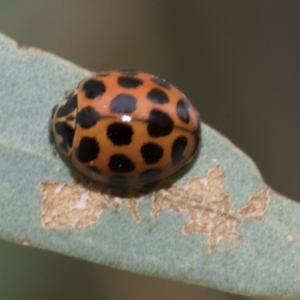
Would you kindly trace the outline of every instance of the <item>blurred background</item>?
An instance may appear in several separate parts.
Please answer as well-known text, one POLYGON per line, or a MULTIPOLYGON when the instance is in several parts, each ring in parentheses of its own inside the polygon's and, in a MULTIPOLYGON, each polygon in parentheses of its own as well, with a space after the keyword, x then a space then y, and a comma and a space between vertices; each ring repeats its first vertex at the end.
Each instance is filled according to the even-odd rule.
MULTIPOLYGON (((299 81, 300 69, 299 61, 300 45, 300 1, 254 0, 233 1, 159 0, 53 0, 49 1, 33 0, 0 0, 0 31, 14 39, 22 46, 34 46, 56 54, 88 69, 96 71, 124 68, 132 68, 160 75, 183 90, 200 111, 203 120, 226 136, 253 159, 261 171, 266 182, 279 192, 295 200, 300 199, 299 179, 300 175, 300 141, 299 137, 300 87, 299 81)), ((203 299, 248 299, 243 297, 185 284, 133 274, 44 251, 26 248, 0 241, 0 299, 10 300, 15 299, 31 300, 40 299, 87 299, 91 300, 160 299, 184 300, 203 299)))

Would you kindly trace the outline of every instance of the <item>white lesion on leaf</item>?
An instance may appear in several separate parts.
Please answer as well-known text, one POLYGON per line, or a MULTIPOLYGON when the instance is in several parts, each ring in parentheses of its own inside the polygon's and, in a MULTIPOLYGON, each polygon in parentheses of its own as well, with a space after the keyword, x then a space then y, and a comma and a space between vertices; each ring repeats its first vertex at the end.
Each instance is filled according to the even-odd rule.
POLYGON ((226 176, 221 169, 221 164, 218 164, 209 170, 205 178, 196 177, 190 178, 185 185, 175 185, 165 190, 160 190, 154 194, 152 207, 151 216, 157 218, 163 209, 170 209, 177 213, 187 213, 188 217, 187 221, 182 228, 182 233, 186 235, 199 234, 208 234, 208 244, 209 252, 213 252, 221 240, 225 239, 231 242, 244 239, 242 235, 237 228, 245 219, 250 219, 258 221, 262 221, 265 213, 269 205, 269 188, 265 188, 256 194, 249 197, 246 205, 240 209, 234 210, 231 201, 231 195, 225 192, 223 188, 226 176))
POLYGON ((89 187, 78 183, 41 182, 40 185, 42 193, 42 197, 41 210, 42 208, 41 218, 42 226, 46 229, 60 229, 63 227, 68 225, 77 230, 89 225, 96 224, 99 220, 102 213, 107 209, 111 209, 115 211, 120 211, 126 202, 132 213, 133 218, 136 223, 141 222, 141 217, 139 214, 137 209, 138 199, 130 198, 123 199, 123 198, 109 195, 109 193, 102 192, 90 186, 89 187))
MULTIPOLYGON (((224 191, 224 184, 227 178, 221 167, 221 164, 217 164, 213 168, 209 169, 205 177, 192 177, 184 185, 174 185, 168 188, 158 190, 152 194, 153 200, 150 214, 151 218, 159 218, 161 210, 168 209, 176 213, 182 213, 188 216, 180 231, 185 235, 204 234, 208 235, 208 252, 213 252, 221 240, 225 239, 231 242, 243 240, 243 236, 237 228, 246 219, 257 221, 262 221, 269 205, 269 188, 265 188, 257 193, 249 197, 246 205, 235 210, 231 202, 231 195, 224 191)), ((79 182, 64 183, 54 182, 40 182, 42 195, 41 210, 42 208, 41 218, 42 226, 46 229, 54 229, 58 230, 65 226, 71 226, 76 230, 98 223, 101 215, 104 211, 110 209, 119 212, 125 205, 129 208, 132 217, 137 225, 143 220, 138 208, 139 202, 143 200, 143 196, 137 196, 130 192, 131 198, 122 193, 118 196, 114 195, 109 188, 100 188, 94 184, 83 184, 79 182)))
POLYGON ((134 222, 139 223, 143 220, 142 219, 141 215, 138 209, 138 205, 142 197, 138 198, 132 198, 127 200, 127 205, 129 208, 131 212, 132 218, 136 221, 134 222))
POLYGON ((292 235, 290 234, 286 236, 286 240, 289 242, 294 242, 295 241, 295 237, 292 235))

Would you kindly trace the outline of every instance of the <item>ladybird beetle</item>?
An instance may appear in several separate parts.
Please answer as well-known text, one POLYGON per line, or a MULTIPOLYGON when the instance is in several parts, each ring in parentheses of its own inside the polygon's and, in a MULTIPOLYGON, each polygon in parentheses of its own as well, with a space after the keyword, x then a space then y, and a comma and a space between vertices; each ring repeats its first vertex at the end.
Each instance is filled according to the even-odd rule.
POLYGON ((70 160, 73 166, 82 173, 93 180, 110 185, 122 187, 140 187, 163 179, 169 176, 191 160, 199 147, 201 131, 199 114, 181 91, 160 77, 146 73, 129 70, 122 70, 96 74, 81 81, 76 89, 63 99, 61 103, 53 108, 50 120, 50 134, 56 149, 60 155, 70 160))

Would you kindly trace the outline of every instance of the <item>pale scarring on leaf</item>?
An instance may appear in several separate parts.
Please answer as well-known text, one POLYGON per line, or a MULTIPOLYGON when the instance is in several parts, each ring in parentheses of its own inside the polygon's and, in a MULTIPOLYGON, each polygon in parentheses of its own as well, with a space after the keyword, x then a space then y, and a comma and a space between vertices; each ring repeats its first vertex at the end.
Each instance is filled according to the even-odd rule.
MULTIPOLYGON (((262 221, 265 213, 269 205, 269 189, 266 188, 256 194, 249 197, 246 205, 240 209, 234 210, 231 201, 231 195, 224 192, 223 187, 226 177, 221 168, 221 164, 218 164, 209 170, 205 178, 196 177, 190 178, 185 185, 175 185, 167 189, 162 189, 157 192, 153 193, 152 209, 150 214, 152 218, 157 218, 163 209, 170 209, 177 213, 188 213, 188 219, 182 228, 183 235, 202 234, 207 234, 209 252, 214 251, 216 247, 223 238, 231 242, 244 239, 242 235, 236 227, 246 219, 262 221)), ((77 229, 97 223, 102 213, 106 209, 112 209, 119 212, 125 203, 129 207, 133 220, 138 224, 142 219, 138 209, 138 204, 144 197, 128 198, 123 198, 112 196, 106 189, 101 190, 97 189, 91 185, 87 186, 77 183, 40 182, 43 197, 42 200, 42 211, 41 218, 42 224, 45 229, 60 229, 65 226, 69 225, 77 229)))
POLYGON ((292 235, 288 235, 286 238, 288 242, 293 242, 295 239, 296 238, 292 235))
POLYGON ((226 177, 221 168, 221 164, 217 164, 216 166, 209 170, 205 178, 194 177, 189 179, 185 185, 175 185, 167 189, 158 191, 154 195, 151 216, 157 218, 162 209, 170 209, 177 213, 188 212, 188 219, 182 228, 182 233, 186 235, 199 234, 208 234, 208 240, 209 252, 214 251, 216 247, 223 238, 231 242, 244 239, 242 235, 236 227, 246 219, 250 219, 258 221, 262 221, 265 213, 269 205, 269 189, 266 188, 254 195, 249 197, 246 205, 240 209, 234 210, 232 206, 230 194, 224 192, 223 187, 226 177))
POLYGON ((141 222, 141 217, 137 209, 139 199, 125 199, 118 197, 113 197, 94 189, 90 189, 78 183, 41 182, 40 184, 43 197, 42 200, 42 209, 41 220, 42 224, 45 229, 59 229, 68 225, 77 230, 83 227, 97 223, 102 213, 106 209, 112 209, 119 212, 125 202, 132 212, 132 216, 136 223, 141 222))

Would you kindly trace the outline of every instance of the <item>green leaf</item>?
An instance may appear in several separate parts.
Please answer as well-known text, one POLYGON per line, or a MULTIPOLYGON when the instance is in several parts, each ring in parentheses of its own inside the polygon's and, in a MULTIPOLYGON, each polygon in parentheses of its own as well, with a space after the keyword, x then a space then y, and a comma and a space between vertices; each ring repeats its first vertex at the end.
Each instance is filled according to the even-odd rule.
POLYGON ((14 42, 6 37, 0 36, 0 226, 0 237, 14 242, 50 250, 130 271, 206 286, 233 293, 256 296, 296 296, 300 294, 300 209, 299 205, 277 194, 266 186, 253 162, 225 138, 206 125, 202 125, 203 135, 201 151, 199 156, 172 187, 159 190, 140 198, 122 198, 100 193, 97 186, 87 183, 83 185, 74 181, 72 171, 58 156, 54 156, 48 138, 48 121, 52 107, 62 99, 65 91, 73 89, 82 78, 88 76, 90 72, 41 50, 18 48, 14 42))

